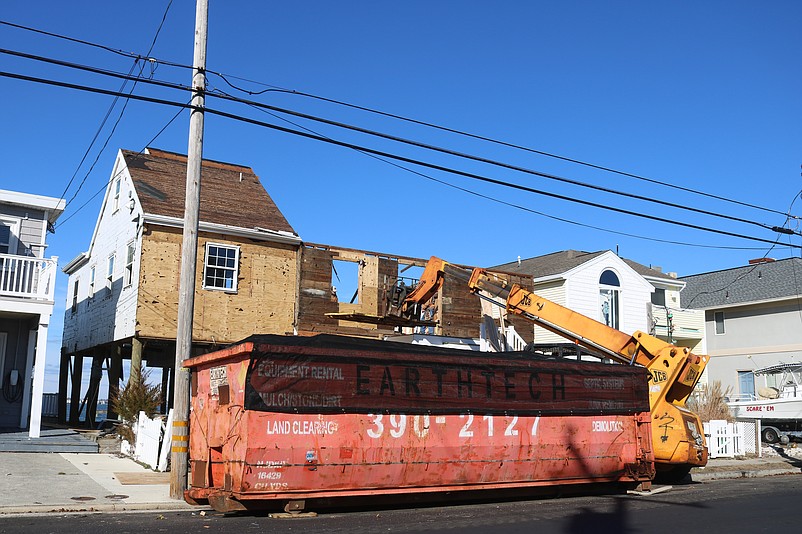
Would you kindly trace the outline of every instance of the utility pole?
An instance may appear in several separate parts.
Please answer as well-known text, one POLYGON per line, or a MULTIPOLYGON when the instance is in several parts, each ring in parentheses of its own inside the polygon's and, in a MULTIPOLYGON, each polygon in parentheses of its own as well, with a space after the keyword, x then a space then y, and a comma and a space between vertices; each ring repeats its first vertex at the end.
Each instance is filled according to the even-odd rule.
POLYGON ((176 347, 171 463, 170 496, 174 499, 182 499, 187 486, 188 462, 189 397, 190 379, 189 370, 183 367, 183 361, 191 356, 198 235, 203 138, 204 126, 206 47, 208 24, 208 0, 197 0, 192 86, 193 91, 188 149, 186 190, 180 277, 176 347))

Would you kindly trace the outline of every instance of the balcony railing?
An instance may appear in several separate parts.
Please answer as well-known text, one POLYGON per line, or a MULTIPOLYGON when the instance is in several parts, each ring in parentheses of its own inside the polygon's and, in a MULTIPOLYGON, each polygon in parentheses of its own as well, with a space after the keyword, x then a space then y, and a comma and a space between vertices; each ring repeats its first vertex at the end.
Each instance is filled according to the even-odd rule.
POLYGON ((55 257, 49 259, 5 254, 0 254, 0 296, 9 296, 44 301, 53 301, 54 297, 57 263, 57 258, 55 257))
POLYGON ((683 339, 695 339, 700 340, 704 337, 705 321, 705 316, 703 310, 672 308, 651 304, 651 317, 654 325, 653 330, 656 336, 671 337, 678 340, 683 339))

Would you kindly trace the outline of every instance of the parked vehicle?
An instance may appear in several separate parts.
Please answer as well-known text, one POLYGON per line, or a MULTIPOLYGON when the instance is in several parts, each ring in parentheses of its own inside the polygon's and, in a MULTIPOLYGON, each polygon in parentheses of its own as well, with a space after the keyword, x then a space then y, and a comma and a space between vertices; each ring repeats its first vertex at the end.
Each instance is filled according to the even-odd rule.
POLYGON ((802 363, 791 363, 771 366, 754 371, 755 376, 771 377, 777 386, 767 386, 758 388, 757 395, 740 395, 730 398, 728 405, 736 419, 759 419, 761 423, 761 437, 763 441, 772 444, 780 442, 786 444, 792 439, 802 440, 802 363))

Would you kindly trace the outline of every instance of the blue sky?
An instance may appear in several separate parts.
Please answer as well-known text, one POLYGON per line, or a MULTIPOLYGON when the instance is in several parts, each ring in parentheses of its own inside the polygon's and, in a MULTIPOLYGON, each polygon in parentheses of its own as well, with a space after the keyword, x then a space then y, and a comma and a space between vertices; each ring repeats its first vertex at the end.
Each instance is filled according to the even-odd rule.
MULTIPOLYGON (((800 172, 802 70, 800 65, 802 5, 798 2, 482 2, 255 2, 211 0, 207 66, 239 86, 258 91, 269 85, 326 97, 453 128, 783 212, 802 188, 800 172)), ((215 116, 206 117, 204 157, 251 166, 303 240, 422 257, 437 255, 461 264, 492 265, 565 249, 618 250, 622 256, 684 275, 742 265, 756 256, 788 257, 794 250, 650 221, 424 169, 418 171, 473 192, 553 216, 647 238, 639 239, 565 223, 462 192, 357 152, 215 116), (656 239, 719 247, 756 247, 750 250, 678 246, 656 239)), ((3 125, 0 131, 0 188, 59 197, 75 174, 65 196, 69 200, 86 179, 49 241, 48 253, 65 263, 87 248, 103 194, 117 149, 142 150, 176 113, 175 108, 131 101, 110 138, 122 102, 117 105, 82 166, 78 167, 112 102, 112 97, 0 77, 3 125)), ((539 155, 440 132, 297 95, 274 92, 248 98, 212 74, 211 89, 584 182, 774 226, 787 223, 783 215, 724 202, 539 155)), ((169 1, 75 3, 5 0, 0 20, 146 55, 169 1)), ((620 197, 411 148, 314 123, 290 119, 322 135, 506 181, 645 214, 772 240, 778 235, 758 227, 620 197)), ((122 72, 132 69, 131 58, 0 24, 1 48, 122 72)), ((174 64, 192 64, 194 1, 177 0, 170 7, 151 56, 174 64)), ((117 90, 122 81, 2 54, 1 71, 117 90)), ((47 390, 53 392, 67 278, 61 273, 51 335, 47 390)), ((183 113, 151 145, 186 154, 189 115, 183 113)), ((190 71, 157 62, 145 66, 145 76, 181 84, 190 82, 190 71)), ((263 121, 295 127, 253 108, 209 98, 208 106, 263 121)), ((178 101, 187 99, 181 92, 139 84, 135 93, 178 101)), ((802 199, 791 212, 802 216, 802 199)))

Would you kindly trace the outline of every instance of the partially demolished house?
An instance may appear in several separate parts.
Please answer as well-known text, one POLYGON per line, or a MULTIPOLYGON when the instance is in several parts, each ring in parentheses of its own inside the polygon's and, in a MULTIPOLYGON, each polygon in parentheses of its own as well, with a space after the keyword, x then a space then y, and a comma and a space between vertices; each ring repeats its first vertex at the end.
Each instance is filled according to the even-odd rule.
MULTIPOLYGON (((479 338, 483 314, 479 301, 461 281, 447 281, 418 317, 402 319, 394 312, 427 260, 323 245, 304 244, 249 167, 204 160, 201 198, 193 331, 193 354, 203 353, 256 334, 310 335, 324 333, 377 338, 404 335, 433 335, 460 338, 479 338), (346 271, 354 275, 348 290, 336 290, 346 271)), ((160 369, 166 406, 171 404, 183 221, 186 156, 149 148, 143 154, 122 150, 118 154, 88 250, 69 262, 63 269, 69 276, 62 349, 59 394, 59 419, 78 425, 83 405, 87 406, 85 422, 93 424, 97 400, 107 396, 99 390, 104 373, 109 379, 108 398, 113 398, 123 380, 123 360, 129 360, 133 377, 143 365, 160 369), (82 388, 84 358, 92 361, 88 391, 82 388)), ((522 342, 531 341, 531 326, 521 327, 522 342)))

